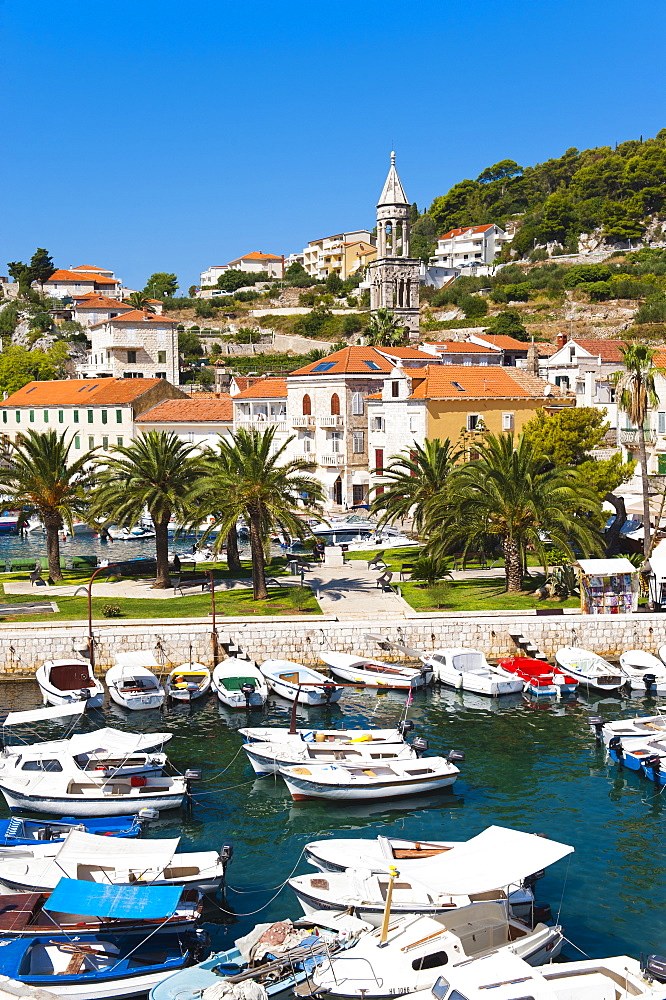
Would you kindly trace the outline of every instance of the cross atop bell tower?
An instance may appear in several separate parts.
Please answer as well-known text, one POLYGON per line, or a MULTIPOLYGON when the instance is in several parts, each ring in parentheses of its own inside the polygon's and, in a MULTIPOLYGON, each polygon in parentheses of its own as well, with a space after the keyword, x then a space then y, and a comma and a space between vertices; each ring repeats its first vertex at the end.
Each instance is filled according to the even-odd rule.
POLYGON ((390 168, 377 207, 377 245, 378 257, 396 256, 409 257, 409 204, 395 166, 395 152, 392 150, 390 168))

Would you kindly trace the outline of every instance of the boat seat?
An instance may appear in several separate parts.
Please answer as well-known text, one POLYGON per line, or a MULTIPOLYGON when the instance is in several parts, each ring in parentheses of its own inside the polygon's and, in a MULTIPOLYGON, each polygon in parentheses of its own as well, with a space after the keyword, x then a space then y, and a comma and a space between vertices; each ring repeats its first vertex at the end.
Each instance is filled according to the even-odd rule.
POLYGON ((22 821, 15 817, 9 818, 6 834, 7 837, 14 837, 18 835, 22 828, 22 821))
POLYGON ((62 975, 77 975, 81 972, 87 956, 79 952, 77 952, 72 955, 68 964, 62 975))

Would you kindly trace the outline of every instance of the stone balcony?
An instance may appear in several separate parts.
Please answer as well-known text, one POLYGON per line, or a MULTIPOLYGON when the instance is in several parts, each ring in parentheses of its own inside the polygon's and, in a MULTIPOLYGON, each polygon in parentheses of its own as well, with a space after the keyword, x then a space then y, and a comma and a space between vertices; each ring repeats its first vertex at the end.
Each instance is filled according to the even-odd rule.
POLYGON ((287 432, 287 424, 286 420, 276 419, 269 419, 260 421, 258 420, 237 420, 235 423, 235 429, 241 428, 248 430, 256 429, 262 431, 270 427, 275 428, 276 433, 287 432))
POLYGON ((305 415, 301 416, 296 416, 291 418, 291 425, 298 428, 301 427, 309 427, 315 425, 315 417, 310 415, 305 415))
POLYGON ((344 417, 340 415, 333 415, 329 416, 318 417, 318 422, 320 427, 339 427, 344 426, 344 417))
MULTIPOLYGON (((620 429, 619 433, 620 439, 620 443, 626 445, 632 445, 637 446, 639 442, 639 431, 636 429, 620 429)), ((646 444, 652 444, 656 439, 656 432, 652 429, 647 429, 644 431, 646 444)))
POLYGON ((322 454, 318 459, 318 464, 322 466, 343 466, 345 463, 345 456, 342 454, 322 454))

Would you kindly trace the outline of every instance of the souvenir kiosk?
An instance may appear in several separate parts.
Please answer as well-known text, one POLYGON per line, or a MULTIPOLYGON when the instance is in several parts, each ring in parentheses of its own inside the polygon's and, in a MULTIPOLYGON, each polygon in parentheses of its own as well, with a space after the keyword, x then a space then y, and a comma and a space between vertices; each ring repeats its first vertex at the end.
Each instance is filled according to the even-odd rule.
POLYGON ((583 559, 574 564, 579 573, 580 585, 581 612, 594 615, 605 615, 635 612, 638 606, 639 586, 639 572, 627 558, 612 558, 610 559, 583 559))

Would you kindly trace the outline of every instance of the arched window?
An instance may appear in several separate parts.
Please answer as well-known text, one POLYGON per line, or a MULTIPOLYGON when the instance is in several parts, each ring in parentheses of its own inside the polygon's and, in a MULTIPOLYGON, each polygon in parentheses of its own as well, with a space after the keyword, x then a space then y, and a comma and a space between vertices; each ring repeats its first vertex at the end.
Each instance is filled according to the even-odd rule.
POLYGON ((305 394, 302 401, 302 411, 303 415, 311 415, 311 399, 309 395, 305 394))
POLYGON ((331 398, 331 404, 330 409, 331 415, 340 415, 340 400, 338 394, 334 393, 331 398))

